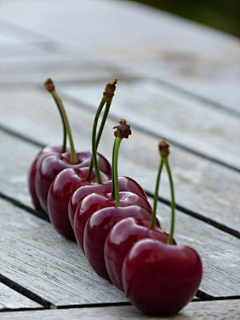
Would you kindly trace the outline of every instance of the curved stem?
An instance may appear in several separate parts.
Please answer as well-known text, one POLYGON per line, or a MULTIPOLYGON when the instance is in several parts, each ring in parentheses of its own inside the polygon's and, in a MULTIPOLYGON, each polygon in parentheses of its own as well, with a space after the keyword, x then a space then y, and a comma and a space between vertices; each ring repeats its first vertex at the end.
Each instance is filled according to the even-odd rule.
POLYGON ((171 170, 168 160, 168 157, 164 157, 166 158, 163 158, 164 164, 165 164, 168 176, 170 185, 171 199, 171 222, 169 235, 168 240, 168 244, 172 244, 173 242, 174 231, 175 221, 175 198, 174 189, 174 185, 172 177, 171 170))
POLYGON ((119 149, 122 139, 121 137, 116 137, 115 142, 114 152, 113 159, 113 164, 114 168, 113 169, 114 185, 115 199, 116 203, 116 207, 120 207, 119 189, 118 178, 118 159, 119 149))
MULTIPOLYGON (((98 165, 97 161, 97 157, 96 138, 97 126, 99 117, 106 102, 106 97, 103 96, 96 113, 95 116, 93 124, 92 133, 92 154, 93 166, 94 166, 98 184, 102 184, 102 181, 98 165)), ((92 170, 91 172, 90 167, 88 173, 86 180, 90 182, 91 180, 92 170)))
POLYGON ((62 152, 60 153, 64 153, 66 150, 67 134, 65 126, 64 118, 62 112, 61 107, 61 103, 60 105, 58 99, 56 99, 55 95, 54 95, 51 93, 54 100, 56 104, 59 111, 62 123, 63 131, 63 135, 62 148, 62 152))
MULTIPOLYGON (((100 141, 103 131, 108 115, 110 108, 112 100, 110 97, 106 104, 105 110, 103 116, 99 130, 97 134, 97 139, 95 136, 94 138, 96 146, 96 152, 99 145, 100 141)), ((91 182, 91 177, 94 164, 93 159, 93 154, 92 156, 87 177, 87 181, 91 182)), ((98 108, 101 108, 101 111, 104 105, 102 107, 101 102, 98 108)), ((95 169, 96 173, 98 171, 99 173, 99 169, 96 170, 96 166, 95 169)), ((92 140, 93 138, 93 132, 92 134, 92 140)), ((95 123, 92 125, 95 126, 95 123)), ((96 127, 97 129, 97 125, 96 123, 96 127)), ((97 166, 98 168, 98 164, 97 162, 97 166)), ((98 118, 97 121, 98 123, 98 118)), ((106 98, 105 99, 106 101, 106 98)))
POLYGON ((114 139, 114 141, 112 153, 112 198, 111 196, 112 200, 115 200, 115 192, 114 177, 114 155, 116 143, 116 139, 114 139))
POLYGON ((61 111, 65 126, 66 130, 66 131, 68 135, 70 146, 71 155, 70 160, 71 164, 76 164, 78 163, 78 159, 76 153, 74 143, 70 126, 66 112, 62 102, 56 91, 55 90, 51 92, 53 96, 55 101, 58 101, 58 104, 61 109, 61 111))
POLYGON ((105 125, 108 115, 112 101, 112 98, 108 98, 105 108, 105 109, 102 119, 99 130, 97 135, 96 142, 96 148, 98 148, 100 141, 105 125))
POLYGON ((155 188, 154 199, 152 215, 151 219, 150 228, 150 229, 154 229, 156 224, 156 219, 157 209, 158 199, 160 183, 161 175, 164 162, 161 158, 159 165, 158 173, 157 175, 155 188))

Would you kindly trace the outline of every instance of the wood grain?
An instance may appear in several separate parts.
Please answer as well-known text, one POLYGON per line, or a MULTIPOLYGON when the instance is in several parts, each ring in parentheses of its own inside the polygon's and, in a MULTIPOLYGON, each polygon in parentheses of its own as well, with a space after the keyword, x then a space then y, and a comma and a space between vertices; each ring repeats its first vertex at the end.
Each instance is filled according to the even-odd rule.
MULTIPOLYGON (((237 230, 240 230, 240 218, 239 213, 240 207, 239 198, 240 176, 233 171, 218 165, 175 147, 172 146, 170 160, 173 170, 174 179, 176 187, 176 199, 179 204, 237 230)), ((1 102, 0 107, 1 118, 0 123, 15 132, 26 136, 46 144, 59 144, 61 140, 61 126, 58 114, 49 95, 32 89, 29 93, 24 90, 16 92, 10 90, 0 91, 1 102)), ((6 150, 0 154, 1 169, 2 174, 0 191, 21 200, 26 204, 30 203, 26 182, 27 173, 31 163, 39 149, 0 131, 1 138, 0 140, 1 150, 6 150), (10 151, 10 147, 14 149, 14 157, 10 151)), ((159 158, 157 148, 158 140, 138 131, 134 130, 130 140, 122 142, 120 153, 119 174, 124 175, 130 175, 135 179, 146 189, 153 193, 159 158)), ((90 133, 93 117, 92 113, 75 107, 70 104, 66 104, 76 141, 76 145, 81 150, 89 150, 90 142, 90 133)), ((111 150, 113 142, 113 132, 112 128, 116 123, 109 120, 106 127, 100 147, 101 152, 111 159, 111 150)), ((159 194, 169 199, 169 192, 168 188, 162 188, 159 194)), ((163 181, 167 182, 167 178, 163 174, 163 181)), ((115 100, 111 112, 115 109, 115 100)))
POLYGON ((143 315, 132 306, 128 306, 92 308, 71 309, 57 310, 51 310, 8 313, 1 314, 1 320, 38 320, 42 319, 47 320, 54 320, 67 319, 71 320, 92 319, 116 319, 114 320, 130 319, 135 320, 140 319, 165 320, 163 319, 192 320, 202 320, 206 319, 211 320, 239 320, 240 306, 239 300, 231 300, 229 301, 194 302, 189 304, 179 315, 171 317, 149 317, 143 315))
MULTIPOLYGON (((32 301, 24 296, 13 290, 7 286, 1 283, 0 284, 0 311, 7 308, 9 309, 28 308, 41 308, 41 306, 33 301, 32 301)), ((1 271, 1 266, 0 268, 0 273, 1 271)))

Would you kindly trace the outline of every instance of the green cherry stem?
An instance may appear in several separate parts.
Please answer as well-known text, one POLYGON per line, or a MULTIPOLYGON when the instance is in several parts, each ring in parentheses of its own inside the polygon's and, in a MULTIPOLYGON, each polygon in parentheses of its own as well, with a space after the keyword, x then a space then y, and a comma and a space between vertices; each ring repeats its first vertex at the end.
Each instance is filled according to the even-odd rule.
POLYGON ((115 200, 115 191, 114 176, 114 156, 116 143, 116 139, 115 137, 114 142, 112 153, 112 200, 115 200))
POLYGON ((174 231, 175 223, 175 200, 174 185, 172 177, 171 170, 168 159, 169 151, 169 144, 164 140, 162 140, 159 145, 159 149, 161 157, 162 160, 166 168, 167 173, 169 181, 170 186, 171 200, 171 217, 170 230, 168 239, 167 243, 170 244, 174 243, 173 242, 174 231))
POLYGON ((128 138, 131 133, 132 133, 130 127, 127 123, 125 119, 120 119, 119 121, 119 125, 113 128, 117 130, 114 133, 115 137, 114 146, 113 145, 112 168, 113 173, 112 176, 112 199, 115 199, 115 205, 116 207, 120 207, 119 185, 118 176, 118 162, 119 150, 121 142, 123 138, 128 138))
POLYGON ((150 225, 150 229, 154 229, 156 224, 156 219, 157 209, 158 199, 160 184, 161 175, 163 166, 163 160, 161 159, 159 163, 159 167, 157 176, 156 181, 155 187, 154 200, 152 213, 150 225))
POLYGON ((76 164, 78 163, 78 159, 76 153, 74 143, 70 126, 68 118, 64 107, 61 99, 55 89, 55 87, 54 82, 50 79, 48 79, 45 83, 45 85, 48 91, 50 92, 54 99, 57 103, 58 106, 61 111, 62 117, 68 137, 70 145, 70 163, 72 164, 76 164))
POLYGON ((101 100, 96 113, 95 116, 93 124, 92 133, 92 156, 89 168, 88 174, 86 180, 90 182, 91 180, 92 173, 93 167, 94 167, 96 174, 98 184, 102 184, 102 181, 99 168, 98 166, 97 157, 97 151, 104 128, 108 115, 116 87, 117 79, 115 79, 106 84, 105 91, 104 89, 102 100, 101 100), (99 130, 97 135, 97 127, 100 115, 105 105, 106 104, 105 110, 102 119, 99 130))
POLYGON ((122 139, 121 137, 117 137, 115 138, 114 149, 114 153, 113 170, 113 179, 112 184, 113 188, 112 193, 114 192, 115 198, 115 203, 116 207, 120 207, 119 187, 118 176, 118 160, 119 150, 122 139))
POLYGON ((97 126, 99 117, 106 102, 106 100, 104 96, 100 103, 96 113, 95 116, 92 131, 92 157, 90 165, 87 178, 86 180, 90 182, 91 180, 93 166, 94 166, 98 184, 102 184, 102 180, 101 177, 100 172, 97 161, 97 153, 96 138, 97 126), (93 165, 91 165, 92 162, 93 165))
POLYGON ((171 200, 171 217, 170 230, 168 239, 167 243, 172 245, 173 241, 175 222, 175 200, 174 185, 172 177, 171 170, 168 159, 169 151, 169 144, 164 140, 162 140, 159 145, 159 149, 161 157, 156 182, 153 207, 152 216, 150 224, 150 229, 154 229, 156 224, 156 217, 158 198, 160 182, 163 166, 167 167, 166 168, 170 186, 171 200))
POLYGON ((55 98, 57 97, 53 94, 52 93, 51 89, 53 84, 51 79, 48 79, 45 83, 45 85, 46 89, 50 92, 56 104, 61 118, 63 131, 62 151, 61 153, 64 153, 66 151, 67 135, 66 129, 65 126, 64 118, 62 112, 62 106, 58 99, 55 98), (49 89, 50 87, 50 91, 49 89))
POLYGON ((170 185, 171 199, 171 222, 169 235, 168 240, 168 244, 172 244, 173 242, 174 231, 175 223, 175 200, 174 185, 172 177, 171 170, 168 159, 168 157, 164 158, 163 159, 167 172, 170 185))

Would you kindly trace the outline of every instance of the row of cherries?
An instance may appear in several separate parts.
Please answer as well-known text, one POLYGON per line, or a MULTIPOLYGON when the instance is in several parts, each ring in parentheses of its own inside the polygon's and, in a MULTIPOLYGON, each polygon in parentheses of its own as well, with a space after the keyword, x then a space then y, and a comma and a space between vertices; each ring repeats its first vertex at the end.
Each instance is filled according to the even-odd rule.
POLYGON ((177 245, 173 237, 175 221, 175 208, 174 189, 170 166, 168 161, 169 149, 168 143, 163 140, 158 144, 161 157, 156 182, 153 210, 142 187, 134 180, 128 177, 118 177, 118 157, 121 141, 131 135, 131 129, 125 120, 121 119, 114 132, 115 137, 112 155, 112 167, 106 158, 97 152, 98 147, 110 108, 116 87, 117 80, 115 79, 107 84, 93 122, 92 135, 92 152, 76 152, 69 123, 65 109, 52 80, 48 79, 44 84, 55 101, 61 117, 63 128, 63 139, 62 146, 48 146, 39 152, 33 162, 29 172, 28 183, 32 201, 36 209, 44 212, 49 215, 50 221, 59 234, 70 240, 76 240, 92 267, 98 275, 110 281, 119 289, 125 292, 130 301, 142 312, 149 315, 172 315, 180 311, 196 294, 202 278, 202 265, 200 257, 194 249, 177 245), (171 223, 169 235, 162 230, 159 221, 156 217, 160 179, 163 167, 166 168, 169 179, 171 194, 171 223), (70 147, 66 147, 68 138, 70 147), (101 123, 99 124, 101 114, 101 123))

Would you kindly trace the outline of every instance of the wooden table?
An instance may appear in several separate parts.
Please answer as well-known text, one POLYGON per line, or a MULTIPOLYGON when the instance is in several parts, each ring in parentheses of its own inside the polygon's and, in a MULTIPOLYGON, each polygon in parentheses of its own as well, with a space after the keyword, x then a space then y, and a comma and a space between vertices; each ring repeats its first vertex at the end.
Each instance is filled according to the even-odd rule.
MULTIPOLYGON (((61 143, 61 126, 56 109, 51 98, 42 85, 45 79, 50 76, 54 79, 65 103, 73 129, 77 147, 82 150, 89 149, 92 120, 106 82, 114 78, 120 79, 100 149, 110 160, 113 140, 112 128, 122 116, 132 125, 133 133, 132 138, 122 144, 120 158, 120 173, 138 180, 147 192, 151 201, 158 163, 157 144, 160 138, 165 137, 171 144, 171 162, 176 188, 177 207, 176 236, 179 243, 195 247, 201 255, 204 266, 204 277, 196 299, 183 310, 177 319, 240 319, 240 202, 239 198, 240 182, 240 115, 239 102, 240 48, 239 41, 235 38, 162 12, 127 1, 88 0, 82 1, 32 1, 28 0, 16 1, 2 0, 0 10, 0 95, 1 99, 0 112, 0 170, 1 174, 0 187, 0 319, 108 319, 148 319, 133 308, 123 294, 93 272, 75 244, 60 237, 46 220, 33 209, 27 188, 26 180, 29 167, 36 154, 43 145, 61 143)), ((164 174, 158 213, 164 228, 168 231, 170 211, 167 179, 164 174)))

